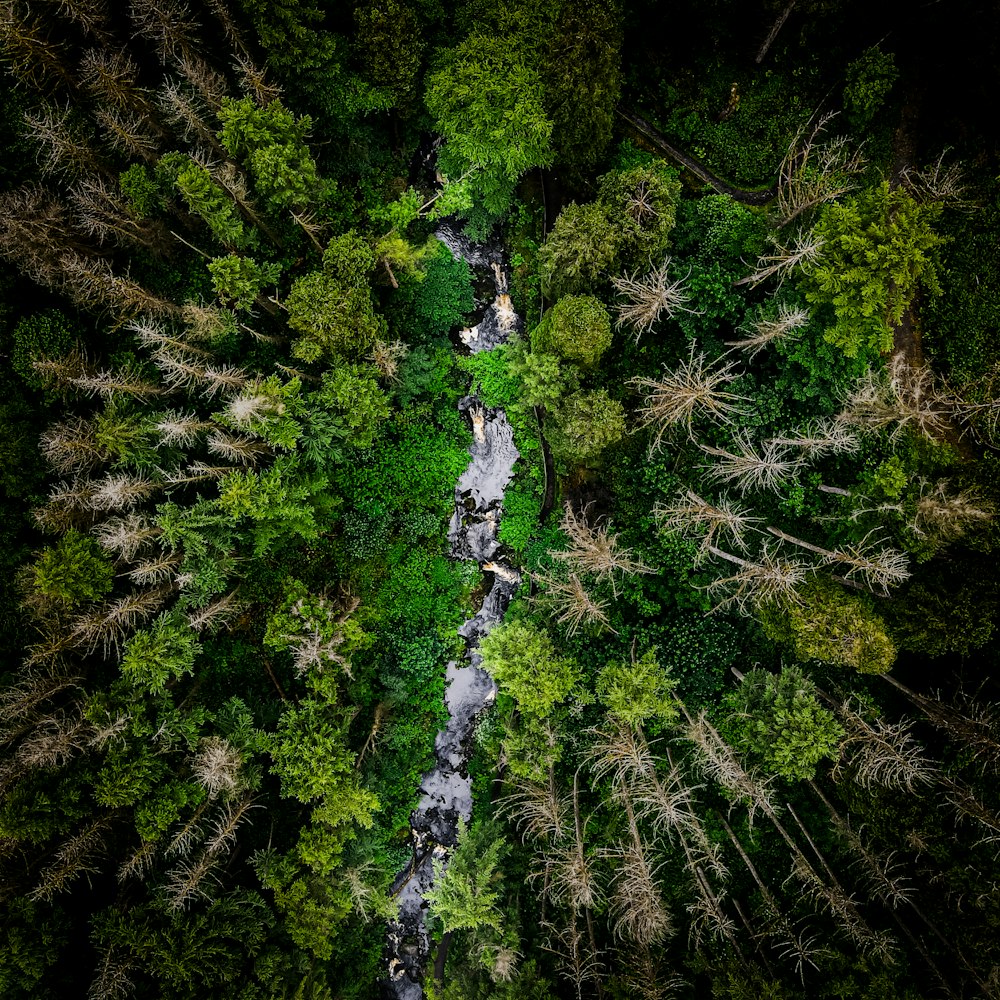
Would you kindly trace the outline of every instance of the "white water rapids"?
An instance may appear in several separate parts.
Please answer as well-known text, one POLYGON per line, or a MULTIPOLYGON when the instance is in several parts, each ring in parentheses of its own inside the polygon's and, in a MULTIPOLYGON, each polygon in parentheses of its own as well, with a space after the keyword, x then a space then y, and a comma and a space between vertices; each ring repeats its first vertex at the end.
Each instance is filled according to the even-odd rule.
MULTIPOLYGON (((455 508, 448 531, 453 558, 476 561, 493 580, 478 612, 457 630, 467 643, 464 659, 447 663, 445 701, 449 719, 435 739, 435 766, 421 779, 421 798, 411 817, 412 862, 396 877, 394 889, 399 907, 398 919, 390 922, 387 937, 388 976, 384 983, 386 996, 392 1000, 420 1000, 423 996, 422 982, 430 950, 424 895, 434 882, 433 860, 445 861, 457 840, 459 821, 468 822, 472 809, 471 783, 467 768, 477 716, 495 700, 496 685, 481 665, 477 642, 503 615, 520 581, 520 573, 497 558, 500 548, 498 536, 504 492, 511 479, 517 455, 511 427, 503 410, 486 407, 474 393, 459 400, 458 408, 470 421, 473 434, 469 465, 455 487, 455 508)), ((475 326, 460 332, 460 337, 474 354, 504 342, 520 323, 508 295, 508 272, 499 248, 475 244, 449 227, 441 227, 436 234, 456 258, 462 258, 481 275, 491 274, 496 294, 475 326)))

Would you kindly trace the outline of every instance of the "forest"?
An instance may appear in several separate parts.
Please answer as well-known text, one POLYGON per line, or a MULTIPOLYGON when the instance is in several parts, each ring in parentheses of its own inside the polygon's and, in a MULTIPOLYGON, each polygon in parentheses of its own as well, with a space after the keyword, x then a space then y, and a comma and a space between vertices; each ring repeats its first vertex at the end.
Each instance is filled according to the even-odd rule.
POLYGON ((1000 8, 989 0, 373 0, 0 0, 0 649, 0 999, 9 1000, 975 1000, 1000 997, 1000 347, 1000 8))

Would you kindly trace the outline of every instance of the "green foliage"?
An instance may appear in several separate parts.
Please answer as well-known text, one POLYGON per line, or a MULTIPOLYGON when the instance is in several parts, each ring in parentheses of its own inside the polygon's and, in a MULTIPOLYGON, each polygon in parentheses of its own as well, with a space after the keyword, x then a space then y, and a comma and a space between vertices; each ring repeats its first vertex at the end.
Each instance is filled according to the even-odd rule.
POLYGON ((545 313, 540 324, 531 333, 531 343, 534 351, 554 354, 587 368, 595 367, 611 343, 612 337, 610 317, 607 310, 599 300, 590 295, 566 295, 545 313))
POLYGON ((843 98, 847 119, 852 128, 860 134, 871 122, 884 102, 899 76, 893 53, 884 53, 877 45, 865 50, 860 57, 849 64, 845 74, 846 79, 843 98))
POLYGON ((559 655, 552 640, 538 627, 518 622, 509 622, 496 625, 480 644, 484 668, 491 673, 502 690, 510 694, 524 713, 541 718, 548 716, 559 702, 566 698, 580 678, 579 667, 570 659, 559 655))
POLYGON ((424 44, 416 14, 410 7, 395 0, 380 0, 376 3, 357 7, 355 11, 358 33, 356 44, 366 77, 376 86, 388 89, 399 105, 407 105, 412 97, 420 68, 424 44))
POLYGON ((552 145, 557 163, 580 172, 598 163, 610 141, 614 124, 614 110, 621 87, 620 70, 622 35, 618 5, 592 0, 576 0, 557 4, 554 22, 545 36, 545 44, 539 55, 539 67, 542 80, 545 107, 553 123, 552 145))
POLYGON ((539 265, 545 290, 553 297, 597 288, 605 284, 610 276, 630 268, 646 269, 665 255, 674 225, 680 185, 672 173, 658 165, 634 167, 623 171, 612 171, 599 179, 599 200, 586 205, 571 204, 561 212, 539 252, 539 265))
POLYGON ((522 349, 513 353, 511 359, 511 371, 519 379, 521 386, 521 398, 524 403, 530 406, 554 410, 566 395, 577 390, 579 385, 575 370, 569 366, 563 366, 556 355, 540 351, 527 351, 522 349))
POLYGON ((578 391, 565 398, 546 425, 546 434, 554 456, 565 464, 591 464, 596 462, 605 449, 621 440, 626 431, 624 409, 621 403, 611 398, 604 389, 586 391, 578 391))
POLYGON ((428 255, 422 276, 404 276, 400 278, 399 288, 391 294, 391 307, 386 311, 394 334, 409 343, 430 344, 447 335, 454 327, 463 325, 466 315, 473 311, 474 305, 471 270, 465 261, 454 257, 444 244, 435 239, 428 243, 428 255))
POLYGON ((787 667, 778 675, 758 668, 748 671, 738 689, 726 697, 724 704, 730 713, 725 728, 738 748, 760 762, 766 770, 791 780, 807 780, 814 777, 817 764, 825 758, 836 759, 844 732, 832 713, 820 704, 813 682, 797 667, 787 667))
POLYGON ((367 351, 386 331, 385 319, 376 314, 367 277, 376 264, 374 249, 353 231, 332 240, 324 253, 322 270, 305 275, 294 283, 285 304, 289 326, 301 335, 292 345, 293 355, 307 361, 330 359, 340 356, 355 357, 367 351))
POLYGON ((797 658, 804 661, 814 659, 850 667, 862 673, 884 673, 891 669, 896 657, 896 647, 887 632, 885 623, 864 595, 847 592, 831 581, 816 576, 800 589, 799 600, 762 609, 762 623, 767 634, 776 641, 790 643, 797 658))
POLYGON ((24 317, 17 323, 12 332, 13 346, 11 353, 11 367, 32 389, 41 389, 44 383, 42 377, 34 370, 32 362, 36 360, 61 358, 67 354, 81 333, 61 310, 53 309, 39 312, 34 312, 24 317))
POLYGON ((342 363, 323 374, 321 388, 310 396, 310 402, 338 418, 344 428, 342 439, 348 446, 369 447, 375 439, 379 426, 390 414, 387 395, 378 383, 377 378, 378 373, 374 366, 342 363))
POLYGON ((202 650, 197 635, 178 611, 161 613, 150 628, 136 631, 125 644, 121 664, 122 673, 136 688, 153 693, 161 692, 167 684, 193 672, 194 661, 202 650))
POLYGON ((139 219, 151 218, 163 205, 163 191, 154 174, 142 164, 132 164, 119 175, 119 187, 134 216, 139 219))
POLYGON ((942 242, 932 226, 942 210, 940 204, 918 202, 902 187, 891 189, 887 180, 843 201, 825 205, 814 232, 824 243, 819 258, 804 268, 803 288, 810 303, 832 303, 837 321, 825 336, 851 358, 867 347, 884 352, 892 348, 892 329, 901 319, 922 282, 932 294, 940 291, 933 251, 942 242))
POLYGON ((455 178, 475 168, 472 187, 476 199, 492 217, 508 210, 517 180, 526 170, 549 163, 552 124, 545 114, 541 81, 516 48, 502 38, 474 34, 445 54, 440 68, 428 78, 425 101, 439 131, 447 141, 439 159, 445 174, 455 178))
POLYGON ((58 961, 60 949, 66 944, 69 934, 69 922, 61 911, 50 906, 21 897, 10 900, 5 906, 4 916, 0 920, 0 995, 18 1000, 42 995, 45 988, 41 985, 47 971, 58 961))
POLYGON ((665 722, 671 721, 677 717, 678 711, 673 693, 676 684, 663 669, 657 661, 655 648, 646 651, 642 656, 629 662, 620 661, 608 663, 602 670, 597 681, 596 694, 609 713, 631 726, 640 727, 650 719, 665 722))
POLYGON ((315 163, 305 141, 312 126, 312 119, 308 116, 296 117, 283 106, 280 100, 273 100, 265 107, 261 107, 248 97, 237 100, 225 96, 218 114, 222 127, 219 136, 221 143, 232 156, 246 165, 254 181, 255 189, 274 210, 300 207, 308 203, 319 186, 315 163))
POLYGON ((169 153, 160 158, 157 169, 172 180, 177 190, 182 196, 189 210, 204 221, 220 244, 230 249, 243 249, 251 241, 252 235, 246 228, 232 199, 222 187, 213 180, 208 170, 192 159, 180 153, 169 153))
POLYGON ((477 823, 470 827, 460 826, 458 843, 447 863, 434 859, 435 886, 424 895, 430 905, 431 912, 440 922, 445 933, 457 930, 475 931, 490 928, 499 931, 502 926, 502 916, 499 906, 502 895, 500 884, 502 877, 499 866, 509 849, 494 826, 483 823, 477 823))
POLYGON ((98 601, 112 589, 114 574, 113 565, 94 540, 72 528, 53 545, 42 552, 32 567, 32 588, 40 599, 47 604, 67 610, 71 610, 89 602, 98 601))
POLYGON ((270 737, 268 751, 272 759, 272 770, 281 780, 282 794, 307 804, 337 794, 353 772, 354 756, 346 746, 344 722, 328 706, 314 699, 306 699, 283 713, 276 732, 270 737))
POLYGON ((280 276, 280 266, 273 264, 260 264, 251 258, 231 254, 225 257, 215 258, 208 263, 208 270, 211 276, 215 292, 223 303, 237 310, 248 311, 252 308, 267 287, 275 284, 280 276))

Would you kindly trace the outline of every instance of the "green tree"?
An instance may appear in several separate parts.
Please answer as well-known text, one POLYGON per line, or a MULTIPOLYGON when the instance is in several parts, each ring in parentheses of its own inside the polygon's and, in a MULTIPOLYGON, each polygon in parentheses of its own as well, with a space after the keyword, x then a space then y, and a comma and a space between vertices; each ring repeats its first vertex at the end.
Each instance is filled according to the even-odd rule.
POLYGON ((803 285, 807 301, 832 304, 837 322, 824 336, 851 358, 867 346, 884 353, 893 347, 893 327, 901 320, 922 282, 931 293, 940 293, 933 251, 943 241, 932 228, 942 209, 941 203, 918 202, 902 187, 890 188, 888 180, 840 202, 825 205, 814 232, 823 247, 816 261, 803 266, 803 285))
POLYGON ((860 133, 871 123, 899 76, 893 53, 884 53, 877 45, 864 51, 860 57, 849 64, 845 73, 844 104, 848 122, 855 131, 860 133))
POLYGON ((211 260, 208 265, 214 289, 221 301, 235 309, 246 311, 251 309, 260 299, 265 288, 275 284, 281 273, 280 266, 275 264, 259 264, 251 258, 232 254, 211 260))
POLYGON ((223 98, 218 120, 223 124, 218 138, 230 155, 246 165, 254 181, 255 189, 273 209, 288 209, 307 205, 320 188, 315 162, 306 144, 306 139, 312 126, 312 119, 306 115, 296 117, 276 99, 262 108, 249 97, 239 99, 223 98))
POLYGON ((633 658, 628 662, 619 661, 608 663, 601 671, 598 677, 596 692, 599 699, 609 712, 628 724, 638 727, 651 720, 668 722, 677 717, 678 711, 673 692, 677 684, 660 665, 654 648, 646 651, 639 659, 633 658))
POLYGON ((597 461, 604 450, 624 437, 626 430, 624 409, 621 403, 609 397, 605 389, 587 391, 578 391, 565 398, 546 425, 546 434, 554 455, 565 464, 591 464, 597 461))
POLYGON ((251 240, 252 234, 245 226, 231 198, 212 178, 207 169, 182 153, 166 153, 159 161, 158 168, 166 176, 172 180, 178 192, 182 195, 189 210, 205 222, 219 243, 230 249, 243 249, 251 240))
POLYGON ((521 346, 511 357, 510 374, 521 382, 520 398, 526 405, 543 407, 550 410, 554 409, 565 395, 578 389, 578 377, 572 366, 563 366, 556 355, 540 351, 527 351, 521 346))
POLYGON ((612 337, 610 315, 602 303, 595 297, 588 295, 567 295, 560 299, 546 313, 531 335, 532 346, 535 351, 552 353, 586 368, 594 368, 611 343, 612 337))
POLYGON ((95 540, 71 528, 55 544, 42 552, 31 568, 31 581, 34 593, 45 605, 67 610, 71 610, 89 602, 98 601, 112 589, 115 569, 95 540))
POLYGON ((610 172, 599 179, 599 199, 587 205, 572 204, 561 212, 539 253, 539 266, 545 290, 552 296, 591 290, 607 283, 612 276, 626 269, 646 269, 665 255, 676 218, 676 206, 680 193, 680 183, 671 173, 657 165, 610 172))
POLYGON ((162 691, 168 682, 178 679, 185 674, 192 674, 194 662, 201 649, 197 635, 179 610, 162 613, 150 628, 141 630, 132 635, 125 645, 121 663, 122 674, 137 688, 153 693, 162 691))
POLYGON ((550 637, 538 627, 519 622, 497 624, 482 640, 480 646, 484 668, 492 674, 501 689, 514 698, 522 712, 542 718, 550 714, 556 704, 566 698, 580 678, 579 666, 571 659, 560 655, 550 637))
POLYGON ((434 916, 441 921, 445 933, 457 930, 477 931, 489 928, 499 932, 502 928, 502 913, 500 909, 502 894, 500 865, 509 850, 496 827, 488 823, 478 822, 469 827, 460 824, 458 842, 448 862, 434 859, 435 884, 425 895, 434 916))
POLYGON ((785 667, 779 676, 757 667, 747 673, 737 690, 726 697, 724 704, 730 713, 724 728, 726 736, 767 770, 790 780, 805 780, 814 777, 817 764, 824 758, 836 759, 844 732, 832 713, 821 705, 813 682, 796 667, 785 667))
POLYGON ((499 216, 509 209, 517 179, 529 168, 546 165, 551 158, 549 141, 553 124, 545 114, 541 80, 507 39, 474 34, 444 56, 442 67, 428 78, 425 101, 439 131, 447 141, 439 159, 445 175, 455 178, 477 167, 472 184, 476 198, 491 216, 499 216))
POLYGON ((873 606, 871 599, 859 594, 849 593, 833 582, 816 576, 797 591, 797 600, 767 606, 761 609, 760 616, 766 633, 775 641, 789 643, 798 660, 807 661, 813 659, 850 667, 862 673, 886 673, 892 666, 896 657, 896 648, 886 629, 885 623, 873 606))
POLYGON ((306 275, 295 282, 285 303, 290 327, 302 335, 292 345, 292 354, 304 360, 332 359, 340 356, 355 357, 364 353, 387 332, 385 320, 376 314, 368 279, 377 262, 376 253, 370 244, 355 232, 351 231, 331 240, 324 254, 322 270, 306 275))
POLYGON ((397 104, 404 107, 408 105, 413 95, 425 45, 417 16, 410 7, 395 0, 378 0, 378 2, 356 7, 355 14, 358 32, 356 44, 365 75, 375 86, 389 89, 397 104))
POLYGON ((539 54, 539 70, 543 81, 545 106, 553 122, 552 143, 557 161, 581 172, 599 162, 611 138, 614 122, 614 110, 621 87, 620 70, 622 36, 619 5, 598 0, 564 0, 559 5, 552 26, 545 34, 545 42, 539 54))

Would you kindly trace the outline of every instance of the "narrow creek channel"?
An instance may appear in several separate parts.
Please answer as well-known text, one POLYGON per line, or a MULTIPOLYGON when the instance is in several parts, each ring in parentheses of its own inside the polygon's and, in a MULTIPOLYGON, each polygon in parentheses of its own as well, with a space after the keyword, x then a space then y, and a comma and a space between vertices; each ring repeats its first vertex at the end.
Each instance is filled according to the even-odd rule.
MULTIPOLYGON (((520 582, 520 573, 504 561, 498 536, 504 492, 511 479, 517 455, 512 429, 502 409, 487 407, 477 396, 473 393, 460 399, 457 406, 469 421, 473 434, 469 465, 455 486, 455 506, 448 533, 453 558, 478 562, 490 586, 477 613, 457 629, 467 645, 463 659, 447 663, 445 702, 449 719, 435 739, 435 766, 421 779, 419 804, 411 815, 412 860, 397 876, 392 889, 399 905, 399 919, 390 922, 387 935, 388 974, 383 993, 391 1000, 418 1000, 424 996, 422 983, 430 954, 425 895, 434 883, 434 860, 445 862, 457 840, 459 821, 469 821, 472 809, 471 781, 467 769, 476 722, 481 712, 495 700, 496 685, 483 668, 477 648, 480 639, 504 614, 520 582)), ((461 332, 461 341, 474 353, 494 348, 517 330, 520 321, 512 307, 508 291, 509 270, 499 245, 475 244, 451 228, 442 226, 435 235, 456 257, 466 260, 478 280, 494 291, 476 325, 461 332)))

